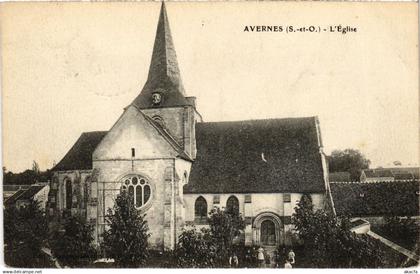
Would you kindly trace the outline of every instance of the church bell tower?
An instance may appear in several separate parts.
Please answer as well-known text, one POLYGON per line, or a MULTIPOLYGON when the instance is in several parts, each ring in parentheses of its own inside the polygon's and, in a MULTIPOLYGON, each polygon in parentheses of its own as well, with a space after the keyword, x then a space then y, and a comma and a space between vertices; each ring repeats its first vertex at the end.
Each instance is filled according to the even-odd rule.
POLYGON ((142 90, 132 103, 135 106, 148 116, 153 119, 158 126, 162 127, 185 152, 189 156, 194 159, 196 155, 195 132, 195 123, 201 121, 201 116, 196 109, 196 97, 187 97, 182 82, 176 54, 168 20, 165 4, 166 3, 162 2, 160 13, 147 80, 142 90))

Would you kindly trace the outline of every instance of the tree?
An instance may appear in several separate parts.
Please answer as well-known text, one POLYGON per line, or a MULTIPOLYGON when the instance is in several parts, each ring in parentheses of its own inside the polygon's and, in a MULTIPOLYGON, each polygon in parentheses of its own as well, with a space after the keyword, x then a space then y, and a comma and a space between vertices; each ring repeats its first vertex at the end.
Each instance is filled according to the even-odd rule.
POLYGON ((235 238, 240 236, 242 231, 245 227, 245 223, 241 215, 237 212, 233 211, 231 212, 223 210, 217 207, 216 207, 210 211, 208 219, 212 240, 215 246, 218 261, 225 260, 228 256, 233 250, 233 242, 235 238))
POLYGON ((209 229, 203 228, 199 231, 197 231, 194 226, 192 229, 187 230, 183 230, 179 237, 178 242, 176 249, 174 253, 177 259, 177 263, 179 267, 196 268, 205 267, 209 268, 215 266, 215 255, 216 257, 215 249, 211 235, 209 229))
POLYGON ((55 257, 61 262, 71 267, 85 266, 96 258, 96 251, 93 245, 93 225, 86 223, 84 218, 74 216, 67 219, 64 225, 64 230, 57 230, 53 232, 50 242, 50 246, 55 257))
POLYGON ((350 231, 350 223, 349 219, 344 217, 340 219, 336 218, 332 213, 321 210, 314 211, 311 200, 304 194, 298 204, 292 217, 292 223, 295 227, 299 236, 303 241, 305 253, 312 267, 327 267, 331 268, 344 267, 376 267, 383 264, 384 251, 377 241, 366 236, 357 235, 350 231))
POLYGON ((356 181, 360 180, 361 170, 369 168, 370 162, 359 150, 349 149, 345 149, 344 151, 338 150, 334 150, 328 158, 329 168, 329 172, 349 172, 351 180, 356 181))
POLYGON ((23 207, 17 208, 14 206, 6 206, 4 213, 4 239, 5 263, 10 266, 19 267, 48 267, 50 263, 41 249, 46 242, 48 235, 48 229, 46 217, 44 213, 40 208, 38 202, 32 200, 29 204, 23 207))
POLYGON ((135 208, 131 198, 127 192, 123 191, 120 195, 117 196, 113 209, 108 209, 107 215, 105 219, 108 228, 103 235, 103 248, 107 257, 115 260, 116 266, 123 267, 137 267, 143 265, 148 257, 148 239, 150 236, 147 222, 142 214, 135 208))
POLYGON ((32 170, 35 174, 39 174, 40 170, 39 168, 39 164, 34 160, 32 166, 32 170))

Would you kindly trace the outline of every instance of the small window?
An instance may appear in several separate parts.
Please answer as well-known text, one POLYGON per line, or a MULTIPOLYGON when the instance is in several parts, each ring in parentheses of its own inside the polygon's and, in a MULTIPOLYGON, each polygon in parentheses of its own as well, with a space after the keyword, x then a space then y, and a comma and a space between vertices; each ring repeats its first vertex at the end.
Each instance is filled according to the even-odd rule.
POLYGON ((165 128, 165 124, 163 119, 161 119, 163 118, 157 115, 153 116, 152 118, 160 127, 165 128))
POLYGON ((131 148, 131 155, 134 159, 135 155, 135 148, 131 148))
POLYGON ((245 195, 245 201, 243 202, 247 203, 251 203, 252 202, 251 195, 247 194, 249 195, 245 195))
POLYGON ((287 193, 286 192, 283 196, 284 202, 286 203, 290 203, 291 201, 291 194, 287 193))
POLYGON ((213 204, 220 204, 220 195, 214 195, 213 198, 213 204))

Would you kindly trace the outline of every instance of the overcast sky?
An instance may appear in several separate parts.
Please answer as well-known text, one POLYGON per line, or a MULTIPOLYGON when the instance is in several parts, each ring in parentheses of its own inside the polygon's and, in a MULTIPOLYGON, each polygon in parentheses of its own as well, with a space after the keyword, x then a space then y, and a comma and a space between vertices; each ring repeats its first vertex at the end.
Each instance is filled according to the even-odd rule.
MULTIPOLYGON (((205 121, 217 121, 311 116, 317 115, 320 119, 323 142, 327 153, 335 149, 353 148, 361 150, 375 165, 387 165, 398 159, 405 165, 418 163, 418 91, 417 14, 416 3, 319 3, 252 2, 248 3, 167 3, 167 10, 185 88, 188 95, 197 97, 199 110, 205 121), (357 32, 344 35, 335 33, 267 33, 243 32, 245 26, 258 25, 330 26, 339 24, 357 27, 357 32)), ((54 161, 58 162, 84 131, 108 130, 122 113, 123 109, 137 96, 146 80, 160 7, 160 3, 3 3, 1 18, 2 48, 3 128, 3 166, 15 172, 30 168, 33 160, 37 161, 42 169, 50 168, 54 161)))

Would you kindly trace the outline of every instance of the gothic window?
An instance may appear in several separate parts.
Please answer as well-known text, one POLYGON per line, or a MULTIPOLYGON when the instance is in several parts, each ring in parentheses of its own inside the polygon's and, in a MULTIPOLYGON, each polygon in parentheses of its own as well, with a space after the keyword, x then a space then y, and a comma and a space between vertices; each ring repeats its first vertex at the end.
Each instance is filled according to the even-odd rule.
POLYGON ((140 208, 143 206, 150 200, 151 196, 151 187, 147 179, 138 175, 131 175, 127 177, 125 177, 122 181, 122 188, 121 186, 122 191, 128 191, 128 193, 130 197, 132 202, 135 206, 136 208, 140 208))
POLYGON ((71 181, 70 179, 66 179, 65 182, 65 192, 66 196, 65 203, 66 201, 65 208, 67 209, 71 209, 72 207, 72 202, 73 198, 72 191, 72 186, 71 181))
POLYGON ((205 222, 207 219, 207 203, 205 199, 201 196, 197 198, 195 202, 195 220, 198 222, 205 222))
POLYGON ((226 204, 226 208, 228 212, 233 213, 239 214, 239 202, 237 198, 233 195, 229 197, 226 204))

